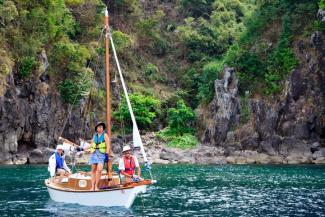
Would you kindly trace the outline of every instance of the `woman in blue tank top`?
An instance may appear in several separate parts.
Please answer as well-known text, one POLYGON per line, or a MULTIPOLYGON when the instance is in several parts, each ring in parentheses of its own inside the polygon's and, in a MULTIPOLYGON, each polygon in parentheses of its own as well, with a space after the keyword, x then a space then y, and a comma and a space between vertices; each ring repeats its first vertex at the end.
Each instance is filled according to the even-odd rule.
POLYGON ((99 190, 99 186, 98 186, 101 175, 105 161, 106 160, 108 160, 108 156, 110 148, 109 145, 109 139, 108 134, 105 133, 105 127, 106 127, 104 123, 100 122, 95 127, 95 133, 92 140, 91 144, 90 151, 92 154, 89 161, 89 164, 92 165, 92 186, 91 191, 95 191, 99 190))

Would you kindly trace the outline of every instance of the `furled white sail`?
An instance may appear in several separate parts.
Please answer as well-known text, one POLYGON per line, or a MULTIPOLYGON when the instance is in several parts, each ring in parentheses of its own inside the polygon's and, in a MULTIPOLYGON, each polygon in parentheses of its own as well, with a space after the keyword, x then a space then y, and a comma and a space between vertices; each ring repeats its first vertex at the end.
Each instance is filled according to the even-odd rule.
POLYGON ((144 162, 148 162, 147 158, 140 135, 135 118, 131 104, 129 98, 126 86, 124 80, 121 70, 121 68, 117 56, 114 43, 113 40, 111 33, 110 35, 110 39, 114 56, 117 66, 123 89, 131 117, 133 125, 133 139, 134 147, 140 147, 141 152, 143 156, 144 162))

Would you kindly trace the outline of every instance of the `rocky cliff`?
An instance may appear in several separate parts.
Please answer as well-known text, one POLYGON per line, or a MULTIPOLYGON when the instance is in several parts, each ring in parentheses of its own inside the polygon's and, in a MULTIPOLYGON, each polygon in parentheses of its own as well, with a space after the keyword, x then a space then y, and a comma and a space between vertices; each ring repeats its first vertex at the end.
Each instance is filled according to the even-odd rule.
MULTIPOLYGON (((212 146, 223 147, 225 156, 235 156, 235 159, 228 160, 236 162, 236 156, 241 162, 243 157, 254 161, 254 155, 265 154, 265 162, 286 163, 298 163, 325 162, 325 63, 324 32, 317 31, 312 34, 309 40, 299 40, 294 42, 294 51, 300 62, 299 66, 293 70, 291 74, 288 78, 280 95, 271 97, 253 96, 248 99, 248 103, 250 119, 247 123, 243 124, 239 120, 243 111, 241 107, 240 98, 237 93, 237 81, 236 74, 232 68, 225 68, 223 79, 215 81, 215 96, 213 100, 209 105, 207 111, 201 111, 200 115, 201 119, 201 126, 206 126, 204 131, 200 133, 202 142, 206 145, 212 146)), ((320 21, 324 19, 324 11, 320 10, 318 13, 320 21)))
POLYGON ((42 151, 45 151, 47 147, 54 147, 61 133, 70 138, 78 138, 82 131, 82 120, 81 116, 82 112, 82 106, 77 108, 72 109, 71 115, 69 115, 69 109, 67 105, 63 105, 56 88, 51 81, 51 79, 47 72, 48 60, 44 51, 39 57, 43 66, 43 70, 29 78, 25 80, 15 77, 16 73, 12 72, 6 77, 6 88, 3 95, 0 98, 0 163, 4 163, 8 164, 15 163, 26 163, 31 152, 32 157, 34 155, 43 156, 42 151), (41 148, 34 151, 32 151, 37 148, 41 148), (65 125, 65 130, 62 129, 65 125))
MULTIPOLYGON (((325 38, 324 31, 316 31, 309 37, 293 39, 293 50, 300 63, 290 74, 284 83, 282 93, 270 96, 256 95, 239 96, 238 74, 234 68, 225 67, 221 78, 214 81, 214 97, 208 106, 200 106, 198 110, 198 135, 202 144, 194 149, 186 151, 167 147, 150 132, 143 136, 150 160, 159 163, 266 163, 325 163, 325 73, 324 48, 325 38)), ((161 85, 165 89, 166 97, 175 90, 185 88, 184 97, 196 101, 197 83, 190 81, 199 79, 202 84, 208 81, 199 78, 200 68, 189 64, 196 59, 186 59, 190 56, 197 58, 207 50, 205 40, 213 42, 214 37, 201 40, 201 34, 209 32, 208 18, 204 23, 206 29, 201 32, 194 31, 194 19, 186 26, 183 20, 188 16, 202 16, 190 5, 178 5, 178 9, 171 0, 161 4, 157 2, 149 1, 141 1, 142 7, 133 1, 128 5, 120 6, 115 3, 112 13, 113 17, 125 13, 133 16, 112 20, 115 26, 132 36, 130 42, 134 40, 134 48, 130 49, 125 45, 128 50, 138 49, 138 53, 124 52, 125 58, 132 60, 126 68, 135 73, 125 76, 136 86, 141 83, 143 93, 156 88, 162 96, 161 85), (149 71, 143 66, 149 62, 157 63, 153 70, 158 72, 158 77, 149 78, 145 81, 142 71, 149 71), (183 30, 185 43, 190 47, 180 47, 179 34, 183 30), (142 87, 144 83, 151 79, 156 81, 149 83, 153 88, 142 87), (198 38, 191 42, 192 36, 187 39, 187 31, 198 38), (142 27, 142 30, 132 35, 135 27, 142 27), (165 51, 158 54, 155 52, 160 48, 165 51), (179 29, 175 28, 179 25, 184 25, 179 29), (142 9, 145 13, 137 13, 142 9), (142 55, 146 58, 136 58, 142 55), (189 73, 181 76, 182 72, 189 73), (187 84, 182 86, 177 83, 187 84), (201 49, 201 53, 195 53, 201 49)), ((58 85, 48 71, 48 59, 44 50, 38 57, 38 61, 41 65, 38 71, 22 79, 17 72, 17 66, 11 68, 8 75, 1 74, 0 88, 0 164, 25 163, 44 163, 57 142, 57 138, 61 135, 75 141, 79 136, 90 135, 89 129, 85 129, 85 106, 83 101, 71 110, 67 104, 63 104, 57 89, 58 85)), ((113 151, 119 153, 125 139, 114 138, 113 151)), ((81 17, 80 24, 84 24, 88 29, 94 25, 92 21, 87 22, 93 15, 81 17)), ((72 6, 68 9, 82 15, 78 10, 92 11, 82 6, 72 6)), ((319 21, 325 23, 325 10, 318 10, 319 21)), ((120 34, 121 39, 129 40, 128 35, 120 34)), ((275 32, 274 37, 279 38, 279 33, 275 32)), ((161 120, 161 125, 167 120, 161 120)))

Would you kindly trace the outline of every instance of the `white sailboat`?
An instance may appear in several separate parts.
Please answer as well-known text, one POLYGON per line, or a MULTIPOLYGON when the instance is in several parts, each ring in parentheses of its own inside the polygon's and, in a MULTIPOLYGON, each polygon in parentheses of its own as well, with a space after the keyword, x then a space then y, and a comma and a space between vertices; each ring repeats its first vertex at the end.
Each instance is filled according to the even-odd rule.
MULTIPOLYGON (((88 206, 104 206, 108 207, 115 206, 120 206, 128 208, 132 206, 134 200, 139 193, 145 193, 148 186, 157 182, 153 179, 149 169, 151 179, 143 180, 136 182, 122 182, 119 175, 112 172, 112 159, 110 159, 108 163, 108 174, 102 174, 99 184, 100 190, 98 191, 90 191, 91 187, 91 177, 89 173, 83 172, 78 172, 70 175, 70 176, 59 179, 55 177, 50 178, 45 180, 45 184, 48 190, 51 199, 58 202, 71 203, 75 203, 88 206)), ((106 8, 105 15, 105 26, 106 32, 105 37, 106 55, 106 102, 107 116, 106 114, 107 132, 110 138, 111 134, 110 117, 110 87, 109 64, 109 40, 111 43, 112 47, 123 89, 133 124, 133 139, 134 147, 140 148, 145 163, 147 167, 150 167, 143 145, 128 95, 127 91, 116 52, 112 36, 110 33, 109 24, 109 16, 106 8)))

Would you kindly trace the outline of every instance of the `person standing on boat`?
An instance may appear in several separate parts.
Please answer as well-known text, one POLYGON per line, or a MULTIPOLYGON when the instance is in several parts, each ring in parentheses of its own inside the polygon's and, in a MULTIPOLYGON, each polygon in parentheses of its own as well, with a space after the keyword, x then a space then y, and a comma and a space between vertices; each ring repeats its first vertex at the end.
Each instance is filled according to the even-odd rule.
POLYGON ((98 186, 101 175, 103 168, 105 162, 108 162, 108 158, 110 149, 109 140, 108 134, 104 131, 106 127, 105 123, 101 122, 95 126, 95 133, 91 142, 89 149, 92 154, 90 158, 89 164, 93 165, 92 166, 92 186, 91 190, 95 191, 99 190, 99 186, 98 186))
POLYGON ((124 146, 123 149, 122 153, 123 155, 122 157, 119 161, 119 170, 121 174, 125 176, 127 181, 140 181, 142 180, 141 175, 141 168, 140 168, 138 160, 136 156, 131 155, 131 150, 130 146, 124 146), (135 175, 135 171, 137 171, 137 175, 135 175))
POLYGON ((56 175, 59 176, 67 176, 71 174, 71 172, 65 161, 65 156, 63 153, 63 145, 57 145, 55 153, 52 155, 51 156, 49 159, 48 171, 50 172, 50 176, 53 177, 56 175))

